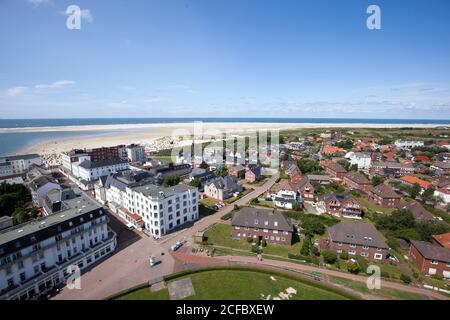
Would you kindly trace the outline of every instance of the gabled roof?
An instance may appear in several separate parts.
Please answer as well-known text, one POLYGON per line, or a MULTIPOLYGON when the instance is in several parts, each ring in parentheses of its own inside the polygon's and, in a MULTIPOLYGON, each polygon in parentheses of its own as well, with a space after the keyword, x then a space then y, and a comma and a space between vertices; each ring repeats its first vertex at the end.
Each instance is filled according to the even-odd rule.
POLYGON ((370 184, 371 182, 362 174, 358 172, 354 171, 349 171, 344 177, 358 184, 370 184))
POLYGON ((410 184, 419 184, 421 188, 426 189, 431 185, 431 183, 427 181, 423 180, 413 176, 404 176, 400 178, 403 181, 410 184))
POLYGON ((110 166, 112 165, 125 164, 130 162, 126 160, 107 160, 97 161, 93 162, 89 160, 84 160, 83 162, 79 164, 79 166, 85 169, 91 169, 96 168, 110 166))
POLYGON ((329 228, 329 233, 330 237, 333 242, 340 242, 344 243, 388 249, 389 248, 382 236, 375 227, 371 224, 353 221, 343 221, 329 228))
POLYGON ((395 191, 393 188, 385 184, 381 184, 377 186, 372 188, 370 191, 375 194, 381 197, 382 198, 400 198, 400 197, 395 191))
POLYGON ((343 166, 336 162, 331 161, 327 163, 324 166, 337 173, 345 173, 347 172, 343 166))
POLYGON ((429 243, 428 242, 411 240, 411 245, 415 247, 419 252, 422 256, 429 260, 442 261, 440 262, 450 263, 450 249, 429 243))
POLYGON ((438 242, 441 246, 446 248, 450 248, 450 232, 446 233, 437 235, 432 235, 433 239, 438 242))
POLYGON ((414 200, 413 200, 402 208, 407 209, 411 212, 415 219, 422 220, 433 220, 436 218, 428 211, 418 202, 414 200))
POLYGON ((234 214, 231 224, 235 226, 257 228, 275 230, 293 232, 293 227, 289 219, 284 216, 281 212, 275 210, 245 207, 239 211, 234 214))

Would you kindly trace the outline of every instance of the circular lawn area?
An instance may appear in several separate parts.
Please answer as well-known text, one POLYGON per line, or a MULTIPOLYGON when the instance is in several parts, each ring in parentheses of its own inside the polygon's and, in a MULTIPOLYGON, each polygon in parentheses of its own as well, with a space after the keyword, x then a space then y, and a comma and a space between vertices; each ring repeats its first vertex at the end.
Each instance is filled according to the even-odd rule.
POLYGON ((224 268, 220 269, 205 269, 177 274, 168 277, 166 281, 167 287, 153 293, 149 287, 144 287, 119 294, 113 299, 124 300, 159 300, 170 299, 169 289, 171 282, 177 281, 190 278, 195 294, 185 298, 188 300, 259 300, 263 299, 274 300, 331 300, 356 299, 351 295, 334 288, 328 287, 314 280, 305 279, 284 273, 258 269, 234 268, 224 268))

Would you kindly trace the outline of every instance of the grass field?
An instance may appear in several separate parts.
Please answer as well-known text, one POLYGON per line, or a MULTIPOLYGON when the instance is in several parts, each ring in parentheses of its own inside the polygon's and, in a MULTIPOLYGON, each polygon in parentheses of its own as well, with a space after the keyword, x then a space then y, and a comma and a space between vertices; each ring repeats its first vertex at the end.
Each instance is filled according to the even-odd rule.
MULTIPOLYGON (((345 300, 350 298, 350 297, 312 282, 307 281, 297 277, 285 276, 267 271, 263 272, 248 270, 209 270, 202 272, 196 273, 178 278, 170 281, 178 280, 183 278, 190 277, 195 291, 195 295, 185 298, 189 300, 209 300, 213 299, 222 300, 229 300, 233 299, 242 300, 246 299, 255 300, 260 300, 264 298, 272 299, 282 293, 286 293, 286 289, 291 288, 297 291, 289 299, 296 300, 345 300)), ((119 300, 154 300, 169 299, 168 289, 163 289, 157 292, 152 292, 147 288, 143 288, 120 297, 119 300)))

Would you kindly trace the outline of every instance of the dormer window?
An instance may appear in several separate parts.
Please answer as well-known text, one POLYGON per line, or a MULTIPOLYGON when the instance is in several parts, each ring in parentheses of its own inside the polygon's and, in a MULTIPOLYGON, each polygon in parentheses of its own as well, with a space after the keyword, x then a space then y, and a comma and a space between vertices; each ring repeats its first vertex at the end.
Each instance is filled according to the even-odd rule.
POLYGON ((274 223, 274 226, 278 226, 278 222, 276 220, 274 223))
POLYGON ((256 218, 254 224, 257 225, 258 224, 258 220, 256 218))
POLYGON ((265 225, 267 226, 268 225, 268 221, 265 221, 265 225))

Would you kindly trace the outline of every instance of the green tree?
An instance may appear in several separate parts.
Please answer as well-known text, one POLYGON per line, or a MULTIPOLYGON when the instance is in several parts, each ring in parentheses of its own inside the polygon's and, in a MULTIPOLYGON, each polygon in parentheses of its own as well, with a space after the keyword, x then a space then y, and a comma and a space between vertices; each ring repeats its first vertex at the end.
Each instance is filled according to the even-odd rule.
POLYGON ((197 188, 198 188, 202 185, 201 184, 200 180, 197 177, 195 178, 192 180, 191 180, 189 184, 191 184, 189 185, 197 188))
POLYGON ((310 249, 311 241, 309 237, 306 237, 303 242, 300 252, 301 255, 305 256, 309 256, 310 252, 310 249))
POLYGON ((344 260, 348 260, 348 253, 346 251, 342 251, 339 256, 340 258, 340 259, 344 260))
POLYGON ((402 274, 401 273, 400 279, 404 282, 402 283, 409 284, 411 283, 411 279, 408 275, 402 274))
POLYGON ((377 186, 383 183, 384 182, 384 178, 378 176, 374 176, 372 179, 372 181, 371 181, 373 186, 377 186))
POLYGON ((414 183, 412 187, 410 189, 410 196, 414 199, 420 194, 421 190, 421 188, 419 184, 418 183, 414 183))
POLYGON ((327 250, 325 250, 321 252, 321 254, 325 263, 330 264, 334 264, 336 262, 337 258, 337 254, 335 252, 327 250))
POLYGON ((358 264, 353 262, 348 262, 347 265, 347 269, 350 273, 354 274, 358 274, 360 272, 360 268, 358 264))
POLYGON ((16 224, 19 224, 24 223, 30 220, 30 217, 28 212, 25 208, 21 207, 17 208, 16 208, 12 216, 16 224))
POLYGON ((303 174, 310 173, 315 171, 318 170, 317 162, 315 160, 311 159, 302 159, 296 162, 299 168, 303 174))
POLYGON ((169 187, 177 185, 180 181, 180 177, 176 176, 168 176, 164 178, 163 182, 163 186, 165 187, 169 187))

